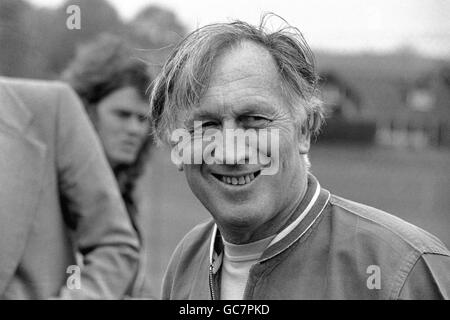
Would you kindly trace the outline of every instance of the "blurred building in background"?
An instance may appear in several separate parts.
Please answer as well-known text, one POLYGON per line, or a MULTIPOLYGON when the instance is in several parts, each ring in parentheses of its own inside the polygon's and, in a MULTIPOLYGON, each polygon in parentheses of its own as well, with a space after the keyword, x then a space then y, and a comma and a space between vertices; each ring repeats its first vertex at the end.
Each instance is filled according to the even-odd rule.
POLYGON ((373 144, 376 131, 376 124, 375 120, 365 115, 360 94, 354 86, 348 84, 342 77, 338 71, 326 71, 321 73, 320 78, 322 97, 326 116, 326 120, 319 136, 315 141, 319 143, 341 142, 346 143, 373 144))
POLYGON ((324 128, 324 136, 321 141, 333 140, 334 133, 345 130, 345 122, 350 122, 348 128, 349 132, 345 134, 344 140, 350 142, 366 142, 399 148, 423 149, 428 148, 450 148, 450 88, 448 79, 450 66, 450 60, 427 58, 419 55, 413 51, 404 49, 394 53, 381 55, 375 54, 345 55, 334 55, 320 52, 317 56, 318 64, 324 73, 323 82, 324 101, 326 109, 330 111, 333 122, 330 118, 324 128), (337 111, 341 113, 342 120, 334 121, 337 111), (336 104, 344 105, 336 109, 336 104), (342 121, 342 126, 336 123, 342 121))

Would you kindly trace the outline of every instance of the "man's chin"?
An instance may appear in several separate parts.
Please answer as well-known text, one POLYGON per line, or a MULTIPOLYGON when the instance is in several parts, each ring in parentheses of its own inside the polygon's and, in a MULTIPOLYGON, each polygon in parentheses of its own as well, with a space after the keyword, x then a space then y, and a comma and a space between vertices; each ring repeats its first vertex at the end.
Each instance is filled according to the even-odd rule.
POLYGON ((216 218, 215 220, 219 227, 226 241, 237 244, 247 243, 259 240, 266 237, 271 234, 260 234, 264 229, 264 216, 246 216, 244 219, 242 216, 228 215, 226 217, 222 217, 220 220, 216 218))
POLYGON ((251 206, 251 208, 249 204, 245 205, 239 205, 221 206, 221 208, 215 212, 214 217, 215 215, 216 220, 232 228, 249 228, 259 224, 258 221, 262 220, 262 216, 264 216, 264 209, 259 207, 251 206))

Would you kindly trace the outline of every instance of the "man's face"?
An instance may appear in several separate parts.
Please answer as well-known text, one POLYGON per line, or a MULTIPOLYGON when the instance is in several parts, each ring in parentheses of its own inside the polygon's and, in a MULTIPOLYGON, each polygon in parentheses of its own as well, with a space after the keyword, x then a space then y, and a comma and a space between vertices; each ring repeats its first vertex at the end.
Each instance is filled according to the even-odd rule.
POLYGON ((193 125, 194 121, 202 121, 204 129, 217 129, 223 132, 227 129, 260 130, 269 130, 278 129, 279 137, 279 152, 271 153, 272 161, 278 161, 278 171, 273 175, 261 175, 262 164, 194 164, 184 165, 184 169, 190 189, 211 213, 225 238, 233 243, 244 243, 258 240, 276 233, 285 223, 303 195, 306 184, 306 171, 301 154, 309 151, 309 138, 296 128, 285 98, 280 87, 280 81, 275 62, 267 50, 251 42, 244 42, 237 47, 226 51, 217 58, 212 73, 209 87, 198 105, 187 118, 186 123, 188 127, 193 125), (279 159, 273 159, 274 155, 279 155, 279 159))
POLYGON ((130 87, 125 87, 115 91, 100 101, 97 107, 96 127, 101 141, 108 159, 112 166, 132 164, 135 161, 138 153, 144 142, 149 130, 149 125, 146 119, 147 105, 134 88, 130 87))

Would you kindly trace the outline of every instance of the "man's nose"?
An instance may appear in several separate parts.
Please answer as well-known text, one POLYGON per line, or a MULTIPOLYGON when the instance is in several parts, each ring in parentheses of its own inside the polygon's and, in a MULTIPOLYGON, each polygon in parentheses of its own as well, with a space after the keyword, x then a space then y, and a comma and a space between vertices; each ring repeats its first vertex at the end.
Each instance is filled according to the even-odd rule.
POLYGON ((238 129, 238 124, 236 120, 234 119, 225 119, 222 124, 223 130, 234 130, 238 129))
POLYGON ((247 150, 245 140, 239 139, 236 137, 240 130, 243 134, 243 129, 239 127, 239 126, 234 119, 232 120, 224 120, 222 128, 223 145, 222 153, 220 150, 216 150, 215 155, 216 159, 222 163, 231 165, 240 164, 244 164, 248 156, 246 152, 247 150))

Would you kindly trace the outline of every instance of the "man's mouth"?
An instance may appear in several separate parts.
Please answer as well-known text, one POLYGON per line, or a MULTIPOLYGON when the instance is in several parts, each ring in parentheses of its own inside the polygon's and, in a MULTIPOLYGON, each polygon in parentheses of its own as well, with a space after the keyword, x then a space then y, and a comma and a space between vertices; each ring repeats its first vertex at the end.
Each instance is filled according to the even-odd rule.
POLYGON ((250 183, 258 177, 261 172, 261 170, 255 172, 238 176, 239 175, 228 176, 230 175, 222 175, 213 173, 212 175, 217 179, 226 184, 239 186, 237 185, 245 185, 250 183))

